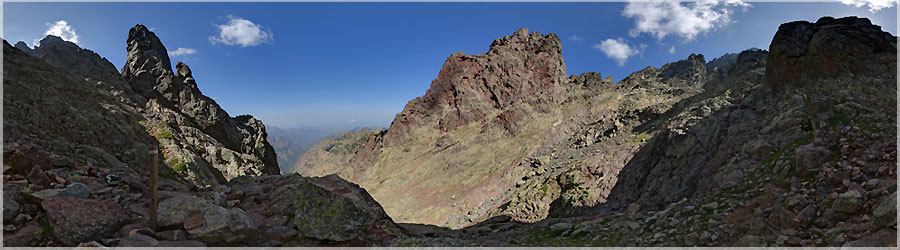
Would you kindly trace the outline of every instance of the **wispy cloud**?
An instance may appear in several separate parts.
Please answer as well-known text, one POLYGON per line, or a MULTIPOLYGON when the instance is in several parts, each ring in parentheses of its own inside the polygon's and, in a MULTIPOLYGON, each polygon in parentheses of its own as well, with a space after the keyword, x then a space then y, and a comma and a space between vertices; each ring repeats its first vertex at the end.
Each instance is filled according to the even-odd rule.
MULTIPOLYGON (((601 51, 609 57, 617 62, 619 66, 623 66, 629 57, 639 54, 641 51, 640 49, 630 46, 624 38, 620 38, 616 39, 607 39, 603 41, 599 44, 594 44, 593 48, 601 51)), ((645 45, 641 45, 640 48, 646 47, 645 45)))
POLYGON ((887 8, 893 7, 898 0, 840 0, 841 3, 848 5, 852 5, 856 7, 868 6, 870 12, 874 13, 882 9, 887 8))
POLYGON ((574 41, 576 42, 585 40, 583 38, 576 35, 573 35, 568 38, 569 41, 574 41))
POLYGON ((667 1, 641 2, 629 2, 622 12, 623 16, 635 19, 635 27, 629 32, 633 38, 643 33, 648 33, 656 37, 660 40, 670 35, 680 36, 686 41, 692 41, 699 35, 728 24, 731 20, 732 9, 738 7, 749 7, 750 5, 740 0, 727 0, 723 1, 711 0, 703 0, 683 4, 674 0, 667 1))
POLYGON ((351 119, 350 118, 349 123, 355 123, 358 121, 355 119, 351 119))
POLYGON ((169 56, 178 56, 189 55, 197 53, 196 49, 190 48, 186 48, 180 47, 174 51, 170 51, 168 52, 169 56))
POLYGON ((271 31, 258 24, 256 24, 249 20, 229 15, 229 22, 226 24, 216 26, 220 31, 218 35, 209 37, 209 41, 214 45, 220 43, 233 46, 238 45, 242 47, 255 46, 265 42, 269 42, 273 39, 273 35, 271 31))
POLYGON ((668 50, 669 54, 675 54, 676 51, 674 46, 673 46, 668 50))
MULTIPOLYGON (((54 23, 46 23, 46 26, 48 26, 48 30, 44 32, 44 36, 51 35, 59 37, 66 41, 78 44, 78 39, 79 37, 74 28, 68 24, 66 20, 60 20, 54 23)), ((33 40, 33 45, 39 45, 40 38, 33 40)))

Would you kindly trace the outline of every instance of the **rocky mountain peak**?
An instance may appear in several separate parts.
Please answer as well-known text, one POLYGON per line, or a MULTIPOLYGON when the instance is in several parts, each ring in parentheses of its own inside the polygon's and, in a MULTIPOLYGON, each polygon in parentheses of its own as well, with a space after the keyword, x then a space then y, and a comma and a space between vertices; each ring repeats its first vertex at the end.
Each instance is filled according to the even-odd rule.
POLYGON ((36 51, 31 48, 24 42, 23 41, 19 41, 13 46, 16 48, 32 56, 36 56, 36 51))
POLYGON ((697 87, 701 86, 707 75, 707 64, 703 54, 692 54, 688 57, 676 62, 668 63, 659 68, 651 66, 631 74, 621 81, 626 85, 634 85, 646 87, 658 83, 668 86, 675 87, 697 87))
POLYGON ((158 79, 172 75, 171 64, 166 49, 156 35, 143 25, 139 24, 130 29, 127 41, 127 57, 121 73, 132 85, 135 91, 145 96, 149 97, 158 79))
POLYGON ((483 119, 492 112, 505 109, 518 102, 528 103, 532 105, 558 102, 563 91, 561 85, 567 78, 561 51, 561 42, 555 34, 542 35, 524 28, 518 30, 511 36, 495 39, 486 54, 470 55, 461 52, 452 54, 447 60, 438 75, 425 95, 410 102, 401 113, 397 115, 386 138, 396 138, 406 134, 410 127, 420 127, 430 121, 436 120, 437 124, 427 125, 445 131, 449 131, 470 122, 483 119))
POLYGON ((122 77, 116 69, 114 65, 107 60, 91 50, 81 48, 76 44, 62 39, 56 36, 48 35, 40 41, 40 46, 35 46, 34 55, 51 65, 64 69, 78 75, 98 81, 103 81, 117 85, 124 85, 122 77))
POLYGON ((869 76, 881 79, 892 79, 896 74, 896 55, 892 53, 896 51, 896 37, 881 30, 881 26, 873 25, 869 19, 852 16, 842 18, 824 17, 813 23, 806 21, 799 21, 782 24, 774 36, 770 46, 767 64, 773 67, 767 67, 765 77, 766 86, 775 91, 781 91, 787 86, 801 87, 815 85, 822 80, 833 79, 844 77, 859 77, 859 73, 874 74, 869 76), (820 72, 816 74, 803 74, 803 72, 820 72))
POLYGON ((512 36, 507 36, 495 39, 491 45, 488 54, 495 53, 501 53, 506 50, 519 51, 533 51, 536 53, 544 52, 560 54, 560 59, 562 45, 560 39, 555 34, 551 33, 544 35, 539 34, 537 31, 531 32, 526 28, 521 28, 514 32, 512 36))

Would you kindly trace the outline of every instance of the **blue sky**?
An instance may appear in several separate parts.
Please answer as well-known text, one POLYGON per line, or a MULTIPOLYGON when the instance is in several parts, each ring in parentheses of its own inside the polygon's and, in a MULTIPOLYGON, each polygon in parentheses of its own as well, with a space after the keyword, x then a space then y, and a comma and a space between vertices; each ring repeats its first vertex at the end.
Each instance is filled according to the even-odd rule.
POLYGON ((702 53, 709 60, 727 53, 754 47, 766 49, 779 24, 796 20, 814 21, 822 16, 864 16, 893 34, 897 34, 897 6, 871 11, 869 5, 853 6, 834 1, 812 3, 750 2, 743 5, 721 4, 706 6, 694 3, 648 6, 617 2, 583 3, 21 3, 3 2, 3 37, 12 43, 22 40, 30 44, 53 28, 67 35, 77 34, 77 44, 101 54, 120 69, 125 62, 127 30, 138 23, 151 27, 170 51, 195 52, 172 56, 172 63, 183 61, 190 66, 202 91, 212 97, 232 115, 251 114, 271 125, 282 127, 319 126, 346 128, 361 126, 387 126, 410 99, 423 95, 449 55, 458 51, 474 54, 484 53, 495 38, 510 35, 521 26, 544 33, 555 33, 561 38, 568 74, 599 72, 605 76, 614 75, 617 81, 649 65, 657 67, 686 57, 692 53, 702 53), (257 32, 226 32, 230 24, 246 24, 229 27, 258 28, 257 32), (708 20, 697 20, 697 13, 705 13, 708 20), (662 10, 665 16, 651 16, 662 10))

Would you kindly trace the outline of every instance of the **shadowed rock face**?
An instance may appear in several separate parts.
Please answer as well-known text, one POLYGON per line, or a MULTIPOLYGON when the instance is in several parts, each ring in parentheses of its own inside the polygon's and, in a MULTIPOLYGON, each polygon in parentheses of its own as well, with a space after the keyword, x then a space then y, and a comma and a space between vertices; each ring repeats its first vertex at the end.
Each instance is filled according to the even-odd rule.
POLYGON ((21 41, 19 41, 13 46, 16 48, 24 52, 29 55, 34 56, 36 56, 36 53, 34 49, 28 47, 28 46, 25 42, 21 41))
POLYGON ((172 74, 171 66, 166 49, 157 37, 143 25, 138 24, 134 28, 130 29, 127 40, 127 52, 126 61, 120 73, 126 80, 140 94, 148 98, 154 97, 153 90, 158 83, 171 80, 172 74))
MULTIPOLYGON (((36 56, 50 64, 69 71, 77 75, 81 75, 88 78, 98 81, 104 81, 117 84, 124 83, 122 76, 115 69, 114 65, 91 50, 81 48, 75 44, 64 40, 55 36, 49 35, 40 41, 40 47, 37 48, 36 56)), ((130 87, 126 86, 121 86, 129 91, 130 87)))
MULTIPOLYGON (((780 91, 789 86, 799 87, 817 85, 822 81, 844 77, 883 79, 888 79, 896 75, 896 37, 887 32, 882 31, 880 26, 874 25, 866 18, 848 17, 837 19, 830 17, 823 17, 814 23, 800 21, 782 24, 776 33, 770 46, 771 55, 768 59, 765 80, 766 86, 775 91, 780 91)), ((893 82, 886 82, 883 84, 896 84, 893 82)))

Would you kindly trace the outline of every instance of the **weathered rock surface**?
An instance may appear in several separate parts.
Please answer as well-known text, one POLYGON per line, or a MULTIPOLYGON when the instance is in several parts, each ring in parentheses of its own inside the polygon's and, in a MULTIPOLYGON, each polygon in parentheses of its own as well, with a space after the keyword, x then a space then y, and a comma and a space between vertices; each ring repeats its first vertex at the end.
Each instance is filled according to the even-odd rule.
POLYGON ((542 35, 536 32, 529 33, 529 29, 519 29, 511 36, 495 39, 487 53, 479 55, 469 55, 459 52, 450 56, 424 96, 414 99, 397 116, 385 136, 387 145, 401 142, 408 135, 410 127, 417 127, 431 124, 431 119, 438 119, 435 128, 445 132, 477 120, 481 120, 496 110, 504 110, 517 101, 533 104, 559 102, 563 91, 561 87, 565 80, 565 66, 561 53, 561 43, 555 34, 542 35))
POLYGON ((353 184, 343 180, 335 175, 311 178, 303 177, 296 174, 267 177, 242 177, 228 182, 232 189, 228 199, 239 199, 238 206, 251 214, 258 214, 271 219, 256 220, 262 231, 268 231, 272 228, 284 227, 295 228, 305 237, 320 240, 340 242, 350 242, 357 241, 365 245, 374 244, 396 237, 403 237, 406 233, 396 225, 377 202, 364 190, 353 184), (251 196, 239 190, 250 190, 253 185, 263 188, 260 194, 251 196))
POLYGON ((75 246, 82 242, 96 241, 110 236, 122 226, 125 218, 121 216, 123 210, 119 205, 115 203, 81 199, 68 197, 51 197, 41 202, 41 206, 47 213, 52 233, 55 239, 67 246, 75 246))
POLYGON ((800 21, 782 24, 775 35, 770 46, 770 56, 767 63, 771 66, 766 68, 766 86, 777 91, 783 90, 786 86, 816 86, 827 80, 850 76, 875 80, 872 84, 895 84, 887 80, 895 78, 897 73, 896 65, 896 37, 886 32, 866 18, 848 17, 841 18, 823 17, 814 23, 800 21), (880 62, 894 62, 893 64, 880 62))

